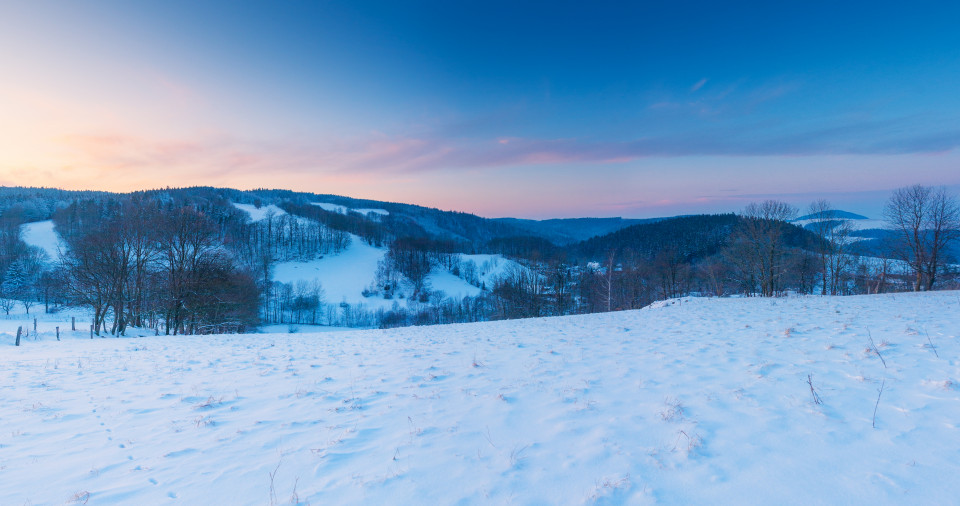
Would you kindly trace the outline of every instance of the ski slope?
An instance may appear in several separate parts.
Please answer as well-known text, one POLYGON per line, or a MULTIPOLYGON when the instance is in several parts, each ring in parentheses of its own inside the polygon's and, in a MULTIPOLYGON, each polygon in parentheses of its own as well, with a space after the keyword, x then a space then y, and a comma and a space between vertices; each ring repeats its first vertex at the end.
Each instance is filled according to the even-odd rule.
POLYGON ((960 493, 960 292, 931 292, 873 296, 673 300, 639 311, 582 316, 344 333, 154 337, 128 339, 69 337, 59 343, 46 331, 14 348, 10 334, 0 334, 0 504, 282 504, 584 504, 954 504, 960 493))

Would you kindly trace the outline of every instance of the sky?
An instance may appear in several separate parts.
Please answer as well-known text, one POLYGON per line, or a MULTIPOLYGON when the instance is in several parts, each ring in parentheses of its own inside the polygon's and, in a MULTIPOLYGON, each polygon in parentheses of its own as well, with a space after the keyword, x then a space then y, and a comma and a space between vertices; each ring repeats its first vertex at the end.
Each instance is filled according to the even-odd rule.
POLYGON ((750 202, 775 197, 802 208, 821 197, 840 208, 876 216, 892 189, 912 184, 941 185, 960 191, 960 4, 949 2, 520 2, 152 1, 0 1, 0 184, 118 191, 201 185, 241 188, 280 188, 424 205, 494 217, 547 218, 593 216, 648 217, 738 210, 750 202))

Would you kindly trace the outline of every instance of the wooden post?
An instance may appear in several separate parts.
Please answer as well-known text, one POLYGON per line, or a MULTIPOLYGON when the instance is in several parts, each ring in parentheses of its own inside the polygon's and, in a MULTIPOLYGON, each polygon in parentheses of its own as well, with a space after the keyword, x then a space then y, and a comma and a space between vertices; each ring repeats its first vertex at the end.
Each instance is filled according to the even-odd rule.
POLYGON ((56 329, 56 335, 57 341, 60 341, 59 326, 57 326, 56 329))
POLYGON ((37 331, 37 319, 35 316, 34 321, 34 326, 33 324, 34 330, 35 335, 37 331))
POLYGON ((75 315, 73 318, 72 316, 72 331, 76 331, 75 319, 75 315))
POLYGON ((94 331, 94 326, 92 323, 90 326, 90 339, 93 339, 94 331))
POLYGON ((22 331, 22 326, 19 326, 18 328, 15 345, 18 346, 20 346, 21 335, 22 331))

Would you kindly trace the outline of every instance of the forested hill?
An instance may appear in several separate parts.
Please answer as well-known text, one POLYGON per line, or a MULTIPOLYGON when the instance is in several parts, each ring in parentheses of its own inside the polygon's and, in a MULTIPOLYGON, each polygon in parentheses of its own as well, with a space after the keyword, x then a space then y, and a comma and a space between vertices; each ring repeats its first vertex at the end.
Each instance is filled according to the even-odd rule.
MULTIPOLYGON (((692 262, 717 254, 730 243, 731 237, 741 223, 743 218, 735 214, 685 216, 665 219, 630 226, 606 235, 585 240, 571 247, 571 256, 582 261, 601 259, 612 254, 617 258, 640 260, 653 260, 658 254, 668 253, 686 262, 692 262)), ((817 241, 813 234, 797 226, 779 223, 785 245, 789 247, 806 247, 817 241)))
POLYGON ((87 191, 70 191, 46 188, 0 187, 0 218, 15 225, 50 219, 58 209, 66 207, 75 201, 102 202, 116 201, 133 196, 145 201, 163 202, 169 205, 190 205, 208 210, 214 214, 235 213, 230 203, 253 205, 258 208, 273 205, 287 213, 317 221, 327 227, 360 236, 372 244, 382 246, 399 237, 424 238, 451 243, 454 249, 466 251, 501 250, 505 253, 515 252, 522 256, 532 250, 547 253, 555 252, 555 246, 563 246, 649 220, 630 220, 619 218, 593 218, 548 220, 490 219, 463 212, 449 211, 409 204, 352 198, 343 196, 285 190, 261 189, 246 191, 225 188, 199 187, 148 190, 127 194, 87 191), (539 245, 531 249, 531 241, 539 245))
POLYGON ((526 235, 524 231, 512 226, 468 213, 449 211, 409 204, 368 200, 325 194, 317 194, 284 190, 254 190, 237 194, 236 198, 243 202, 276 203, 288 212, 321 221, 329 226, 351 232, 366 238, 373 237, 375 243, 399 237, 429 238, 454 242, 464 249, 473 249, 496 238, 526 235), (329 206, 320 207, 316 204, 331 204, 340 208, 332 211, 329 206), (386 211, 377 213, 363 212, 370 210, 386 211))
POLYGON ((633 225, 658 221, 665 218, 637 219, 626 219, 618 217, 611 218, 576 218, 536 220, 512 218, 499 218, 494 221, 508 224, 525 231, 527 235, 541 237, 561 246, 571 244, 595 237, 606 235, 633 225))
POLYGON ((496 238, 530 235, 530 233, 507 224, 466 213, 445 211, 416 205, 366 200, 333 195, 262 189, 247 191, 221 188, 199 187, 148 190, 125 194, 102 192, 80 192, 46 188, 0 187, 0 218, 11 224, 19 224, 50 219, 56 211, 78 201, 93 202, 115 202, 134 197, 141 201, 163 203, 166 207, 188 205, 215 215, 237 213, 230 204, 248 204, 259 208, 272 205, 289 213, 317 221, 329 228, 355 234, 376 245, 384 245, 397 237, 418 237, 455 242, 460 249, 474 249, 496 238))

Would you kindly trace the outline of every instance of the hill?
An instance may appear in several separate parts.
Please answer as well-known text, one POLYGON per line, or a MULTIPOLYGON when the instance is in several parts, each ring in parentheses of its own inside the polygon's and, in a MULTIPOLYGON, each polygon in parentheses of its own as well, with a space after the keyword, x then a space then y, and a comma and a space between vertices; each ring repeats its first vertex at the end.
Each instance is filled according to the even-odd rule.
POLYGON ((960 493, 960 467, 958 369, 960 314, 956 291, 874 296, 671 300, 643 310, 594 315, 350 333, 89 339, 85 332, 66 333, 58 343, 45 323, 20 347, 12 347, 14 321, 0 320, 0 359, 2 474, 0 504, 51 504, 69 502, 153 504, 176 500, 191 504, 287 503, 579 503, 950 504, 960 493))
POLYGON ((597 236, 602 236, 633 225, 658 221, 665 218, 641 219, 627 219, 617 217, 613 218, 582 218, 535 220, 511 218, 500 218, 493 221, 502 222, 523 230, 529 234, 546 239, 557 245, 563 246, 588 239, 597 236))
MULTIPOLYGON (((841 210, 830 210, 827 211, 832 219, 849 220, 868 220, 868 217, 858 214, 841 210)), ((817 219, 817 214, 808 214, 795 218, 793 221, 797 222, 802 221, 817 219)))
MULTIPOLYGON (((658 220, 631 226, 606 235, 593 238, 574 245, 573 249, 579 258, 596 260, 611 252, 618 258, 630 257, 646 260, 652 259, 662 252, 669 252, 685 262, 689 262, 707 257, 718 253, 729 243, 731 235, 743 218, 733 214, 721 215, 694 215, 658 220)), ((814 240, 811 234, 798 227, 782 224, 786 245, 794 247, 802 247, 814 240)))

